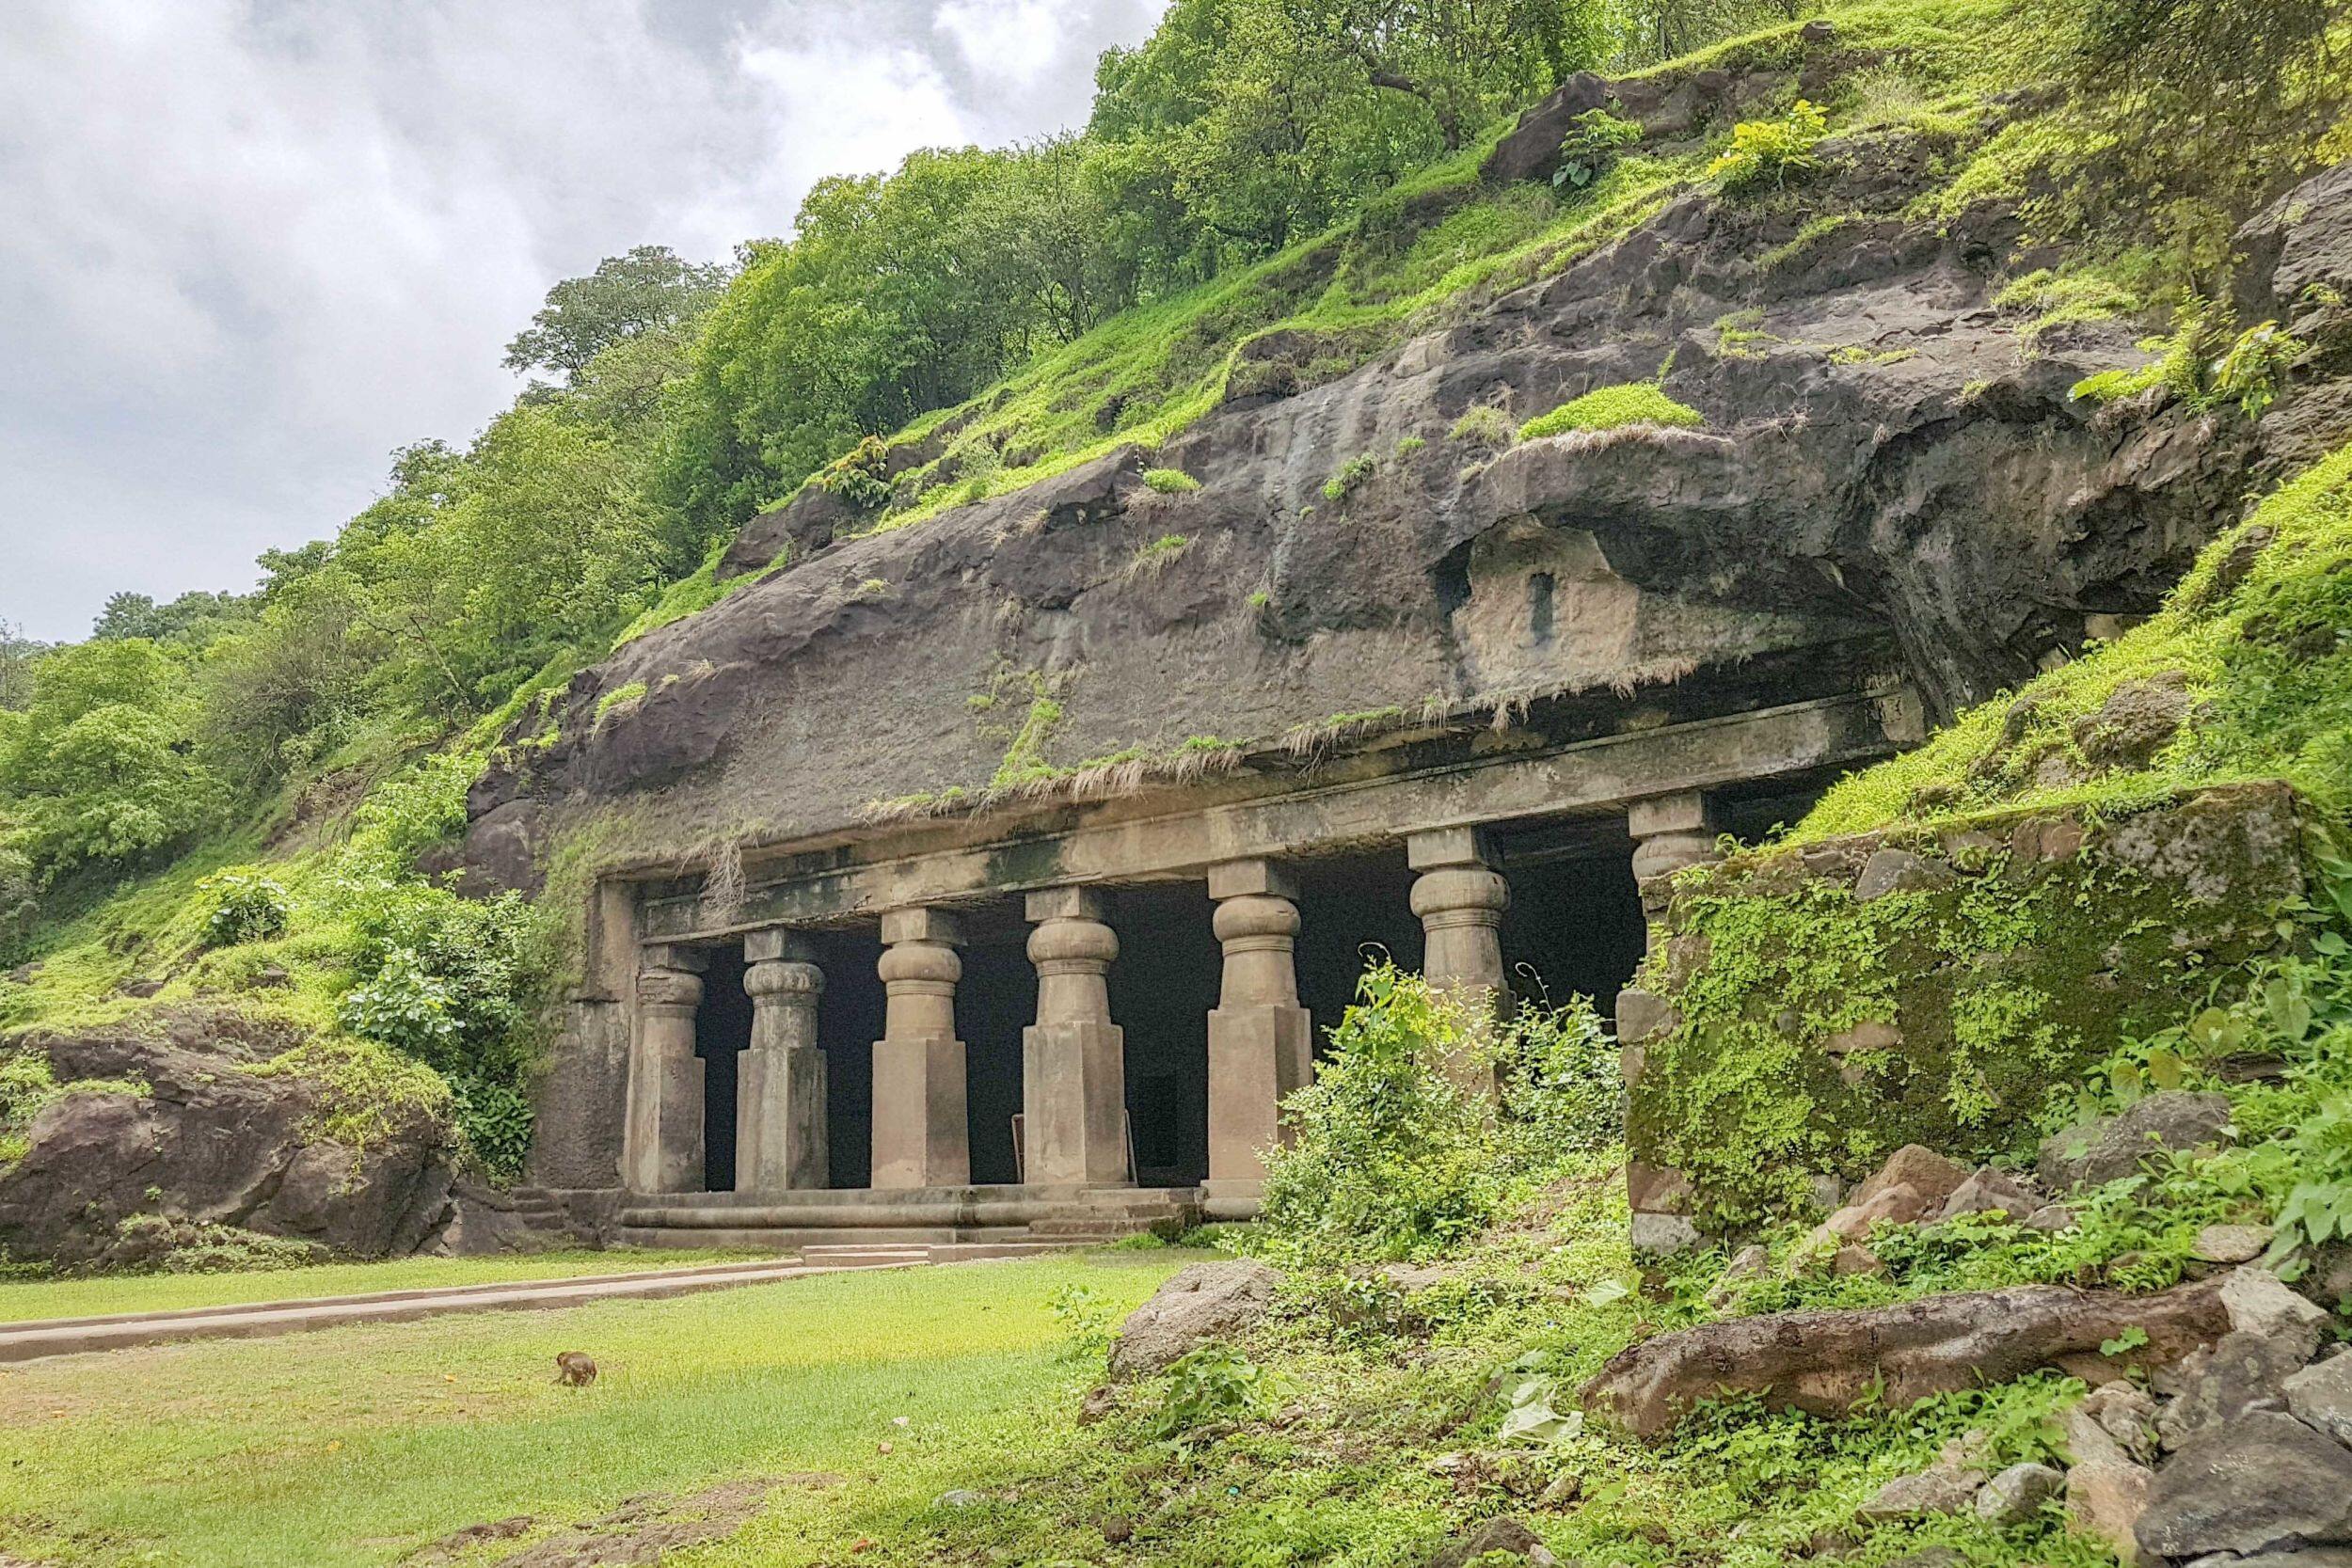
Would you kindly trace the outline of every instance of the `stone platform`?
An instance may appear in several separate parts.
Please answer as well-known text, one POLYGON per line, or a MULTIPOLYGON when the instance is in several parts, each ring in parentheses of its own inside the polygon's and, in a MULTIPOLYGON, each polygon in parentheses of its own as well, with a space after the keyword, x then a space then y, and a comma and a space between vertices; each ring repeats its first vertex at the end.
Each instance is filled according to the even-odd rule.
POLYGON ((817 1257, 838 1247, 919 1247, 949 1249, 949 1256, 972 1247, 1036 1249, 1113 1240, 1153 1228, 1187 1227, 1202 1215, 1199 1188, 1050 1188, 1021 1184, 895 1189, 813 1190, 783 1194, 698 1193, 632 1195, 621 1201, 613 1240, 630 1246, 771 1247, 817 1257))

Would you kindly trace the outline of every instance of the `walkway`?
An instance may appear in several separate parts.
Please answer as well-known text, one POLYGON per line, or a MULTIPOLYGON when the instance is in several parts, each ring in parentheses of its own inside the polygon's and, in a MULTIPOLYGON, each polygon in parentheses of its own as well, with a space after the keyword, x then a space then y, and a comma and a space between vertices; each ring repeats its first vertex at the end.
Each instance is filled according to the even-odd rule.
POLYGON ((1042 1249, 977 1247, 872 1246, 807 1249, 801 1257, 545 1280, 427 1289, 108 1316, 29 1321, 0 1324, 0 1363, 186 1340, 269 1336, 358 1323, 402 1322, 457 1312, 551 1309, 610 1300, 655 1299, 852 1270, 899 1268, 1042 1249))

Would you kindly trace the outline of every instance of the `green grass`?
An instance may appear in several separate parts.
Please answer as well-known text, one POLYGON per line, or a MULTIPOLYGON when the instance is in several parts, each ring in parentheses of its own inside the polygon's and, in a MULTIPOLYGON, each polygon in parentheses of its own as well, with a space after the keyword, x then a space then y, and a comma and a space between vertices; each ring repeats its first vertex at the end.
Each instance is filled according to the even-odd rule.
POLYGON ((1638 425, 1692 428, 1702 427, 1705 419, 1694 409, 1665 395, 1656 384, 1645 382, 1597 388, 1521 425, 1518 439, 1531 440, 1575 431, 1599 432, 1638 425))
POLYGON ((118 1275, 40 1280, 0 1280, 0 1322, 134 1313, 385 1291, 564 1278, 767 1258, 773 1254, 724 1249, 591 1250, 580 1249, 522 1256, 474 1258, 412 1258, 375 1262, 338 1263, 282 1270, 205 1274, 118 1275))
POLYGON ((462 1526, 531 1513, 552 1525, 587 1520, 643 1492, 689 1493, 734 1477, 829 1473, 840 1485, 781 1491, 741 1541, 691 1555, 694 1563, 845 1560, 858 1535, 922 1515, 940 1492, 1050 1459, 1075 1433, 1071 1418, 1086 1369, 1070 1360, 1049 1302, 1057 1289, 1083 1284, 1122 1314, 1192 1256, 1168 1249, 930 1270, 830 1275, 659 1302, 609 1304, 547 1313, 485 1314, 332 1330, 294 1338, 199 1344, 63 1359, 0 1370, 0 1549, 60 1563, 218 1568, 349 1568, 392 1562, 462 1526), (594 1388, 570 1391, 552 1383, 552 1356, 576 1348, 596 1356, 603 1374, 594 1388))

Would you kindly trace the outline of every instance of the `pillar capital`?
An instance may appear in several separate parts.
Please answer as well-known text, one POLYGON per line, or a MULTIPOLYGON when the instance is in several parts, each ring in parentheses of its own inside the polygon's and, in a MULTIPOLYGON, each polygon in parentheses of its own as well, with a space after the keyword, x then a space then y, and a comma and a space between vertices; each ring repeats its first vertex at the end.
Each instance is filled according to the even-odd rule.
POLYGON ((1421 873, 1411 888, 1408 901, 1412 912, 1421 917, 1426 928, 1463 926, 1497 926, 1509 903, 1508 884, 1502 875, 1482 865, 1447 865, 1421 873))
POLYGON ((1039 923, 1026 941, 1026 955, 1041 975, 1050 976, 1064 974, 1102 974, 1117 957, 1120 947, 1113 927, 1098 920, 1056 917, 1039 923))
POLYGON ((699 974, 689 971, 663 966, 642 969, 637 978, 637 999, 641 1007, 651 1009, 680 1010, 691 1013, 700 1005, 704 991, 704 984, 699 974))
POLYGON ((1110 898, 1104 890, 1087 887, 1071 886, 1032 891, 1024 896, 1025 919, 1034 924, 1060 920, 1105 922, 1109 919, 1110 898))
POLYGON ((1483 830, 1470 825, 1423 830, 1408 833, 1406 838, 1408 868, 1418 873, 1455 866, 1490 867, 1493 859, 1483 830))
POLYGON ((781 998, 787 1002, 803 999, 813 1006, 825 988, 822 970, 813 962, 778 959, 764 959, 749 963, 744 979, 744 989, 756 1004, 771 997, 781 998))
POLYGON ((1628 806, 1628 829, 1635 843, 1633 871, 1638 884, 1720 858, 1715 847, 1720 824, 1712 803, 1703 791, 1692 790, 1633 801, 1628 806))
POLYGON ((769 927, 747 932, 743 939, 743 956, 748 964, 779 960, 804 963, 814 963, 817 950, 805 935, 785 927, 769 927))
POLYGON ((914 907, 889 911, 881 918, 881 939, 886 946, 895 946, 905 943, 933 943, 950 946, 961 946, 964 941, 960 921, 951 911, 930 907, 914 907))
POLYGON ((1295 902, 1299 893, 1287 868, 1272 861, 1261 858, 1224 862, 1211 866, 1206 874, 1209 895, 1219 902, 1238 897, 1262 896, 1295 902))

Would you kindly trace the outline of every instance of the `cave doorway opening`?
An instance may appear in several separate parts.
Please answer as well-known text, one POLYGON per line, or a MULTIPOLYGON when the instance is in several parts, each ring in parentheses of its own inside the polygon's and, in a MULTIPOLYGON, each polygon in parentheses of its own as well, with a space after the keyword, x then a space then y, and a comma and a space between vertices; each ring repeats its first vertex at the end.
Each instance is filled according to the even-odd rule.
POLYGON ((1213 929, 1214 906, 1203 882, 1184 881, 1124 888, 1116 896, 1111 915, 1120 950, 1107 975, 1111 1016, 1122 1030, 1125 1102, 1135 1180, 1144 1187, 1192 1186, 1206 1179, 1208 1168, 1207 1015, 1218 1004, 1222 953, 1213 929))
POLYGON ((960 952, 962 971, 956 996, 957 1031, 966 1045, 966 1113, 973 1184, 1009 1184, 1020 1181, 1012 1121, 1023 1111, 1025 1086, 1023 1032, 1035 1019, 1038 983, 1025 951, 1029 928, 1020 900, 1008 897, 957 910, 966 944, 960 952))
POLYGON ((1490 835, 1490 845, 1512 895, 1500 929, 1505 969, 1515 998, 1563 1004, 1573 994, 1588 997, 1604 1019, 1613 1020, 1617 994, 1631 979, 1646 950, 1646 927, 1631 863, 1633 847, 1621 816, 1558 818, 1502 830, 1490 835))
POLYGON ((1402 843, 1377 849, 1282 864, 1298 888, 1301 927, 1295 949, 1300 1002, 1311 1012, 1316 1057, 1328 1054, 1329 1036, 1356 997, 1359 981, 1369 963, 1383 957, 1404 969, 1419 972, 1423 962, 1423 933, 1409 902, 1413 879, 1402 843))
POLYGON ((869 922, 854 927, 798 933, 808 941, 825 981, 818 1006, 818 1040, 825 1061, 828 1182, 834 1188, 863 1188, 870 1185, 872 1121, 872 1048, 885 1025, 885 992, 877 969, 882 952, 878 923, 869 922))
POLYGON ((703 1064, 703 1190, 715 1193, 735 1191, 739 1053, 750 1047, 753 1006, 743 984, 746 967, 739 942, 710 948, 695 1021, 695 1050, 703 1064))

